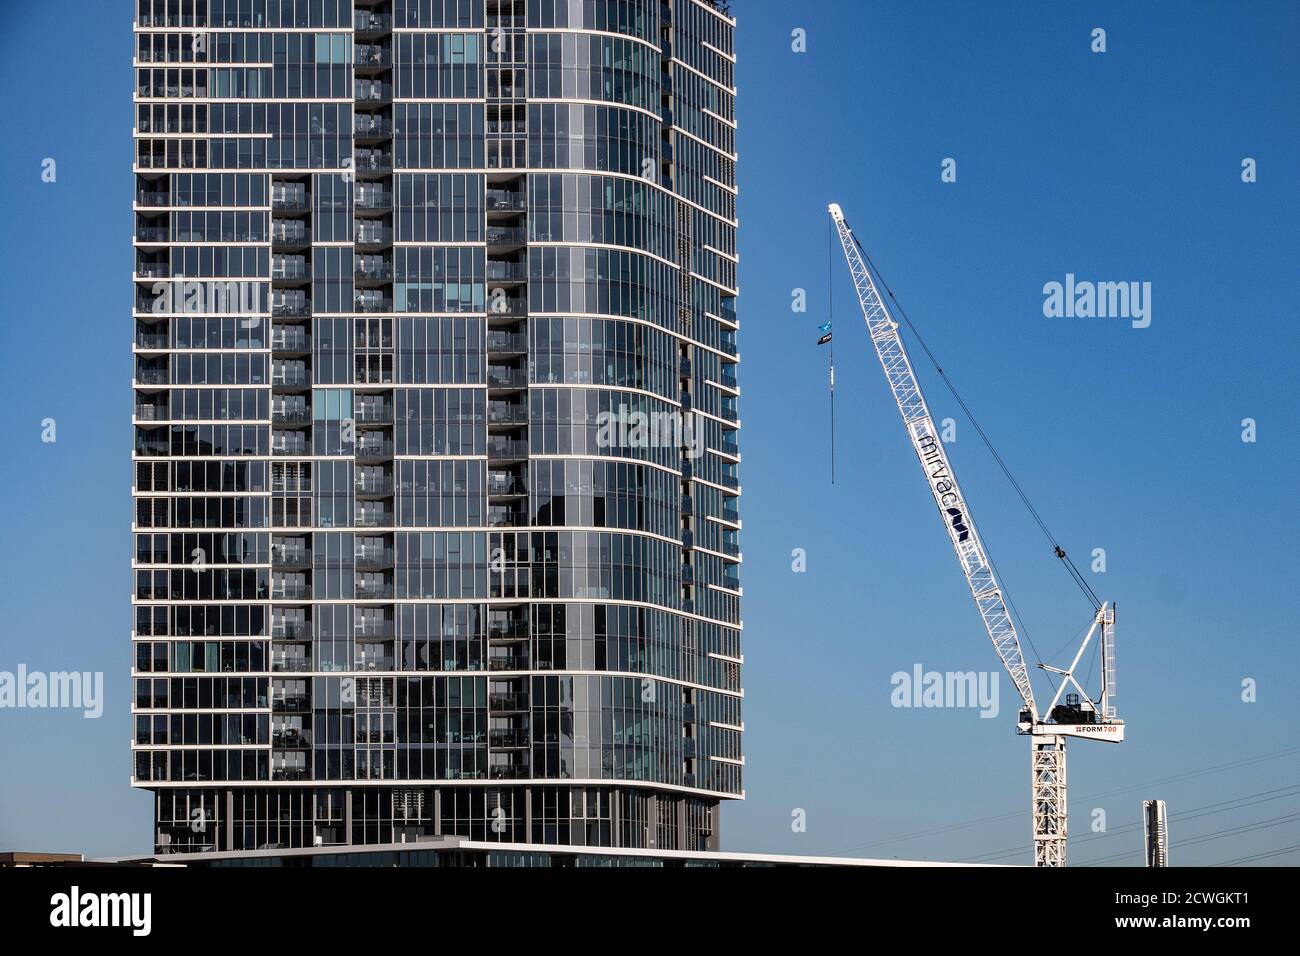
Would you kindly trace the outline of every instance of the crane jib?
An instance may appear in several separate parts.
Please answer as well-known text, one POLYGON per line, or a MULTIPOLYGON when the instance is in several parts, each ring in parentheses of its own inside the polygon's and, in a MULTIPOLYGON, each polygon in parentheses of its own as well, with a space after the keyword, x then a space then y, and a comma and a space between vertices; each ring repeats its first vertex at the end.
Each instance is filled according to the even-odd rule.
POLYGON ((870 337, 949 535, 989 638, 1030 713, 1038 716, 1033 692, 1016 629, 989 560, 983 548, 923 396, 895 322, 889 314, 838 206, 830 207, 870 337))

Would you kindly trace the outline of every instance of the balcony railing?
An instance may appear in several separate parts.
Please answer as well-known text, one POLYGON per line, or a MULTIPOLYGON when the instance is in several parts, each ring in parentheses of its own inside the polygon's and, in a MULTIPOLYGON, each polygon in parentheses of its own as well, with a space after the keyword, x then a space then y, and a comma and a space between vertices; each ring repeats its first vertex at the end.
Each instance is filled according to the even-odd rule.
POLYGON ((301 330, 278 329, 272 331, 271 342, 272 351, 283 351, 304 352, 310 350, 310 340, 307 334, 301 330))
POLYGON ((357 44, 354 51, 354 62, 356 66, 366 68, 382 68, 390 66, 392 61, 390 49, 375 45, 357 44))
POLYGON ((394 487, 393 479, 388 476, 378 477, 360 476, 355 479, 355 491, 360 494, 379 495, 388 495, 392 494, 394 487))
POLYGON ((272 195, 271 208, 276 211, 289 211, 296 212, 307 211, 310 207, 310 197, 306 195, 282 195, 278 196, 272 195))
POLYGON ((385 262, 376 264, 358 264, 354 271, 354 278, 361 281, 386 281, 392 279, 392 270, 391 263, 385 262))
POLYGON ((312 670, 312 661, 306 657, 273 657, 271 671, 276 672, 298 673, 312 670))
POLYGON ((503 459, 524 458, 528 456, 529 450, 528 442, 524 440, 500 440, 490 442, 488 448, 488 458, 503 459))
POLYGON ((271 314, 276 317, 300 317, 308 315, 310 311, 310 306, 308 302, 303 300, 284 300, 271 303, 271 314))
POLYGON ((521 227, 490 227, 486 228, 486 242, 490 245, 508 245, 521 244, 526 241, 526 230, 521 227))
POLYGON ((357 294, 354 298, 354 310, 363 313, 384 313, 393 311, 393 299, 385 297, 376 297, 357 294))
POLYGON ((522 405, 489 405, 488 420, 490 424, 519 424, 528 422, 528 408, 522 405))
POLYGON ((527 340, 525 335, 518 333, 509 333, 497 331, 489 331, 487 337, 487 351, 492 352, 517 352, 521 353, 527 351, 527 340))
POLYGON ((388 15, 382 15, 365 12, 356 12, 354 20, 354 31, 360 33, 377 33, 390 32, 392 27, 392 18, 388 15))
POLYGON ((526 370, 488 366, 488 384, 495 387, 510 388, 525 387, 528 383, 528 376, 526 370))
POLYGON ((382 245, 391 244, 392 238, 392 231, 389 226, 377 229, 359 229, 354 234, 354 243, 358 245, 382 245))
POLYGON ((271 600, 279 599, 292 600, 309 598, 311 594, 311 586, 303 583, 277 582, 273 581, 271 587, 271 600))
POLYGON ((273 622, 271 628, 271 638, 276 639, 296 640, 307 639, 311 637, 310 625, 305 622, 291 621, 273 622))
POLYGON ((310 274, 304 260, 288 262, 272 262, 271 276, 272 280, 301 280, 309 278, 310 274))
POLYGON ((305 424, 311 422, 311 413, 309 409, 304 408, 272 408, 271 421, 277 424, 305 424))
POLYGON ((293 369, 272 367, 271 385, 298 386, 307 386, 310 382, 310 377, 306 369, 293 369))
POLYGON ((355 526, 360 527, 388 527, 393 525, 393 516, 391 512, 383 511, 359 511, 355 517, 355 526))
POLYGON ((304 547, 288 547, 281 545, 272 545, 272 559, 273 565, 309 565, 311 561, 311 551, 304 547))
POLYGON ((355 447, 355 453, 357 457, 374 459, 379 458, 391 458, 393 454, 393 443, 390 441, 372 442, 358 442, 355 447))
POLYGON ((359 549, 355 554, 355 563, 358 568, 366 568, 389 567, 393 566, 393 558, 394 552, 390 549, 375 550, 359 549))
POLYGON ((493 190, 489 189, 486 194, 487 208, 494 211, 507 210, 514 211, 526 209, 526 196, 522 193, 503 190, 493 190))
POLYGON ((523 263, 501 262, 488 261, 487 266, 487 279, 500 281, 505 280, 522 280, 527 276, 523 263))

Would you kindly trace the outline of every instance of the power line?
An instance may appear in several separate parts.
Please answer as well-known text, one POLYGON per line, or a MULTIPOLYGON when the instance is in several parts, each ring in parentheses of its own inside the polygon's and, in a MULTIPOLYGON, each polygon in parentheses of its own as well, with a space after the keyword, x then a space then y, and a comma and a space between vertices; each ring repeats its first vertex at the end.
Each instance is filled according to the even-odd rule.
POLYGON ((1210 865, 1216 867, 1229 867, 1284 855, 1300 850, 1300 844, 1293 845, 1240 858, 1210 865))
MULTIPOLYGON (((1235 769, 1293 754, 1300 753, 1300 745, 1240 759, 1221 764, 1140 782, 1109 790, 1085 795, 1079 799, 1092 800, 1153 786, 1180 781, 1212 773, 1235 769)), ((939 835, 988 823, 1022 817, 1021 813, 1017 811, 983 817, 963 822, 909 832, 820 852, 827 854, 871 848, 928 836, 939 835)))
MULTIPOLYGON (((1202 817, 1246 808, 1279 799, 1300 796, 1300 782, 1282 787, 1217 802, 1172 815, 1171 822, 1181 823, 1202 817), (1253 799, 1260 796, 1264 799, 1253 799)), ((1123 835, 1141 826, 1141 821, 1122 825, 1100 833, 1093 833, 1075 839, 1074 845, 1084 845, 1116 835, 1123 835)), ((960 859, 954 862, 983 862, 1032 850, 1032 845, 1021 844, 1016 846, 960 859)), ((1179 845, 1191 845, 1192 841, 1179 840, 1179 845)))

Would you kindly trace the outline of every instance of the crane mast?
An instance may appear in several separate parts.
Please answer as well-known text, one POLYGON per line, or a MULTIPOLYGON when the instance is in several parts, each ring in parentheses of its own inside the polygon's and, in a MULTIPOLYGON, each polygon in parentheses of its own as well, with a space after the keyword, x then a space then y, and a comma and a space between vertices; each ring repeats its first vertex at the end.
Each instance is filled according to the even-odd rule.
POLYGON ((829 209, 847 261, 870 337, 989 638, 1025 705, 1018 719, 1018 732, 1030 736, 1032 821, 1035 861, 1038 866, 1064 866, 1066 859, 1067 819, 1065 751, 1066 737, 1073 736, 1117 742, 1123 740, 1123 723, 1114 716, 1114 605, 1104 602, 1097 610, 1089 630, 1068 670, 1040 665, 1064 678, 1045 714, 1039 714, 1019 638, 1001 587, 969 511, 894 320, 882 298, 839 204, 830 204, 829 209), (1099 630, 1101 651, 1101 692, 1098 702, 1091 699, 1074 675, 1087 647, 1099 630), (1062 695, 1070 685, 1078 691, 1061 703, 1062 695))

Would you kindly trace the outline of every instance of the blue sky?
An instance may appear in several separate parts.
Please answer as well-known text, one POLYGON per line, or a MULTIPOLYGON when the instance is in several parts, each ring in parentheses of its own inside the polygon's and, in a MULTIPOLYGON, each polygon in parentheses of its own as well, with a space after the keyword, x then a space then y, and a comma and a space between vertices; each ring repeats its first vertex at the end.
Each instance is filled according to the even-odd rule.
MULTIPOLYGON (((1028 745, 1015 735, 1011 683, 1001 679, 1001 716, 983 721, 973 710, 892 708, 890 677, 896 670, 995 671, 995 662, 869 346, 838 249, 832 259, 839 415, 837 483, 829 485, 825 350, 812 344, 827 313, 827 201, 840 201, 864 244, 1062 543, 1080 560, 1104 547, 1109 568, 1089 581, 1119 607, 1117 700, 1130 740, 1116 747, 1081 742, 1070 748, 1072 862, 1138 860, 1140 800, 1167 799, 1176 864, 1219 863, 1300 844, 1300 753, 1295 748, 1297 694, 1295 302, 1300 199, 1294 53, 1300 22, 1294 3, 1100 2, 1068 4, 841 2, 805 5, 739 0, 742 444, 747 800, 723 811, 726 849, 917 858, 1028 862, 1028 745), (1152 322, 1043 317, 1043 287, 1065 278, 1152 283, 1152 322), (1107 811, 1108 835, 1089 834, 1094 808, 1107 811), (807 289, 808 312, 791 313, 792 289, 807 289), (1242 158, 1257 160, 1258 182, 1241 182, 1242 158), (956 159, 957 182, 941 183, 940 163, 956 159), (1106 53, 1090 52, 1094 27, 1106 29, 1106 53), (1243 678, 1257 681, 1257 702, 1241 701, 1243 678), (792 549, 806 550, 807 572, 791 571, 792 549), (1257 420, 1258 441, 1240 440, 1246 417, 1257 420), (806 30, 807 52, 791 51, 793 29, 806 30), (807 832, 792 832, 794 810, 807 812, 807 832)), ((0 45, 6 100, 5 182, 3 369, 10 433, 0 468, 12 502, 0 565, 0 670, 100 670, 108 675, 106 714, 96 721, 70 711, 0 711, 0 847, 122 853, 148 850, 151 798, 129 789, 130 399, 130 5, 82 2, 79 12, 27 1, 10 9, 0 45), (57 183, 40 182, 43 158, 58 160, 57 183), (41 443, 41 421, 57 420, 57 443, 41 443)), ((1052 655, 1085 623, 1087 609, 953 402, 921 368, 935 416, 960 418, 951 456, 985 537, 1040 653, 1052 655)), ((1262 861, 1295 865, 1300 851, 1262 861)))

